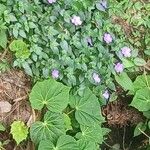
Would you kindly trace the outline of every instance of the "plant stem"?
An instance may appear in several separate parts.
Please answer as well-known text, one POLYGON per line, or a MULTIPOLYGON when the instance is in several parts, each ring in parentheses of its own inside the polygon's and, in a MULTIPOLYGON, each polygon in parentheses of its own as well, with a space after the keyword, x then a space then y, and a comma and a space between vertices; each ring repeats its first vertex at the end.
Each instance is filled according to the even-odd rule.
POLYGON ((148 135, 143 131, 139 128, 137 129, 148 138, 150 139, 150 136, 148 135))
POLYGON ((67 115, 68 115, 75 111, 75 109, 72 110, 67 113, 67 115))

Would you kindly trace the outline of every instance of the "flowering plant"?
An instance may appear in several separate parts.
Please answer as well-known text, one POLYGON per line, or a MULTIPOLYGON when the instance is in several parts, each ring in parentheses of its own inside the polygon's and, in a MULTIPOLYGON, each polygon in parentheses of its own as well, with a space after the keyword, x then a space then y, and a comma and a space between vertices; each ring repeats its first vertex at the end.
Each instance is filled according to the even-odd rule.
MULTIPOLYGON (((130 79, 128 74, 134 74, 134 72, 149 69, 148 62, 150 53, 149 49, 150 41, 149 35, 150 31, 149 15, 150 5, 145 2, 137 2, 125 0, 121 2, 118 0, 65 0, 13 0, 1 0, 0 8, 0 35, 2 39, 0 43, 0 47, 6 49, 8 44, 9 50, 13 53, 15 58, 13 63, 13 67, 23 68, 27 74, 31 76, 36 83, 30 95, 30 101, 33 108, 41 111, 46 109, 46 113, 42 121, 36 122, 32 125, 30 132, 32 141, 42 150, 48 145, 48 149, 59 149, 63 144, 62 149, 68 149, 67 140, 71 148, 76 150, 78 146, 81 150, 91 149, 96 150, 104 139, 104 135, 109 131, 102 127, 103 119, 100 109, 101 106, 117 99, 117 89, 120 84, 125 91, 130 91, 134 96, 135 92, 132 83, 136 75, 130 79), (67 136, 66 132, 74 137, 67 136), (36 81, 43 79, 43 82, 36 81), (7 40, 7 32, 9 37, 7 40)), ((137 101, 134 99, 132 106, 141 110, 137 105, 137 101)), ((150 110, 147 107, 146 111, 150 110)))

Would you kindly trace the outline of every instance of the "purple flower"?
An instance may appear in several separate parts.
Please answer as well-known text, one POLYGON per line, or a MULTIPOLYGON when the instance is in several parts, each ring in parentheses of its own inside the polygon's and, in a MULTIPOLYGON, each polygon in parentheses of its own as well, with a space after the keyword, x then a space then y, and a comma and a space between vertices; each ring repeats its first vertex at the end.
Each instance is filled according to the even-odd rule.
POLYGON ((52 72, 52 76, 55 80, 56 79, 59 77, 59 71, 56 69, 55 68, 52 72))
POLYGON ((93 46, 92 39, 91 37, 87 37, 86 39, 88 46, 92 47, 93 46))
POLYGON ((72 23, 76 26, 83 24, 82 23, 82 22, 79 16, 73 16, 71 20, 72 23))
POLYGON ((52 4, 53 3, 57 1, 55 0, 48 0, 48 3, 52 4))
POLYGON ((100 83, 101 80, 98 74, 97 73, 93 73, 93 75, 92 76, 95 82, 96 83, 100 83))
POLYGON ((105 90, 104 94, 103 92, 103 97, 106 99, 108 99, 110 95, 109 96, 109 91, 107 90, 105 90))
POLYGON ((112 42, 113 38, 112 37, 109 33, 105 33, 103 36, 104 41, 108 44, 112 42))
POLYGON ((123 64, 119 63, 115 64, 115 67, 114 68, 117 73, 119 73, 123 72, 124 66, 123 68, 123 64))
POLYGON ((105 11, 106 11, 107 7, 107 1, 105 0, 100 0, 99 4, 98 2, 97 4, 98 5, 96 5, 98 10, 105 11))
POLYGON ((131 57, 131 49, 128 47, 125 47, 121 48, 121 53, 122 53, 124 57, 131 57))

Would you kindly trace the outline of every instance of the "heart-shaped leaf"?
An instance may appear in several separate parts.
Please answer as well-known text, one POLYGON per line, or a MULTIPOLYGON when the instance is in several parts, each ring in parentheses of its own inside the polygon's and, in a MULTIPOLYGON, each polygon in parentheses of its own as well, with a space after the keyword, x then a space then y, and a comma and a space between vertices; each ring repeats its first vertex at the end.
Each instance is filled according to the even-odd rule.
POLYGON ((100 108, 98 100, 96 97, 89 88, 86 88, 84 91, 83 95, 84 96, 80 97, 76 95, 73 96, 72 94, 70 97, 70 104, 73 109, 74 107, 76 111, 75 112, 75 117, 78 122, 83 125, 93 126, 93 124, 98 123, 101 121, 103 121, 103 117, 99 114, 101 114, 100 112, 100 108))
POLYGON ((141 89, 137 91, 135 95, 131 104, 130 105, 136 108, 140 111, 146 111, 150 110, 150 88, 146 87, 146 88, 141 89))
POLYGON ((45 115, 44 117, 44 121, 43 122, 39 121, 35 122, 36 123, 33 123, 30 129, 30 133, 32 141, 36 142, 34 143, 38 143, 42 140, 46 140, 49 139, 49 141, 53 141, 52 142, 56 140, 59 136, 65 134, 65 130, 63 118, 62 114, 52 112, 48 111, 45 115))
POLYGON ((63 135, 59 137, 56 143, 57 144, 52 143, 51 141, 47 140, 44 141, 44 140, 40 142, 38 150, 79 150, 76 140, 72 137, 68 135, 63 135))
POLYGON ((126 90, 134 91, 134 89, 132 81, 127 74, 127 73, 124 72, 119 75, 116 75, 115 78, 116 81, 126 90))
POLYGON ((141 75, 137 77, 133 84, 134 84, 134 87, 135 91, 136 91, 140 89, 142 89, 149 86, 150 84, 150 75, 141 75))
POLYGON ((69 94, 70 88, 52 79, 47 79, 49 80, 45 80, 42 82, 37 82, 33 88, 30 94, 30 98, 31 106, 35 109, 41 110, 44 106, 45 104, 49 110, 55 112, 60 112, 64 109, 65 109, 68 103, 69 99, 69 94))

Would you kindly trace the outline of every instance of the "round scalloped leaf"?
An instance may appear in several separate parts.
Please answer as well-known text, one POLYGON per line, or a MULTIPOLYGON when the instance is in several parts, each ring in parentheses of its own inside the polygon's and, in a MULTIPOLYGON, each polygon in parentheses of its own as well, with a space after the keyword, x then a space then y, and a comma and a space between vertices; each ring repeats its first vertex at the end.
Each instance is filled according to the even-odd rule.
POLYGON ((76 109, 75 114, 75 116, 76 120, 80 123, 78 124, 86 125, 90 126, 96 123, 100 123, 100 121, 103 121, 103 117, 101 115, 100 109, 100 105, 97 98, 96 97, 89 88, 86 88, 82 97, 80 97, 76 95, 73 96, 72 94, 70 97, 70 103, 71 107, 76 109))
POLYGON ((81 139, 86 142, 90 142, 88 141, 92 142, 99 143, 101 144, 103 141, 103 132, 101 126, 97 124, 94 125, 90 127, 88 126, 84 126, 82 125, 80 126, 81 130, 82 131, 76 134, 76 138, 81 139))
POLYGON ((52 79, 48 79, 41 82, 37 82, 33 88, 30 94, 30 98, 31 106, 35 109, 41 110, 45 105, 51 111, 56 112, 60 112, 67 107, 69 99, 69 94, 70 88, 52 79))
POLYGON ((80 150, 96 150, 97 148, 97 147, 96 143, 88 141, 88 142, 81 139, 82 140, 78 140, 77 142, 80 150))
POLYGON ((25 59, 29 58, 30 54, 30 52, 28 48, 28 45, 22 40, 14 40, 9 46, 9 47, 11 51, 15 52, 15 56, 18 58, 25 59))
POLYGON ((32 124, 31 128, 30 129, 30 134, 31 138, 34 143, 38 143, 42 140, 46 140, 49 139, 49 141, 54 141, 61 135, 65 134, 65 130, 63 118, 62 114, 52 112, 48 111, 45 115, 44 117, 44 121, 43 122, 39 121, 36 122, 32 124))
POLYGON ((137 91, 133 99, 133 100, 130 105, 136 108, 140 111, 149 111, 150 109, 150 89, 146 87, 146 88, 141 89, 137 91))
POLYGON ((72 137, 68 135, 63 135, 59 137, 55 145, 54 143, 53 143, 48 140, 45 140, 44 142, 44 140, 40 142, 38 150, 79 150, 76 140, 72 137))

